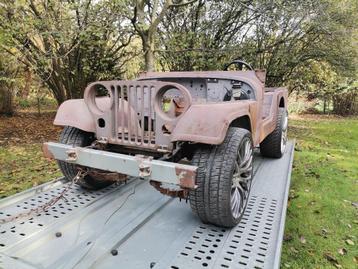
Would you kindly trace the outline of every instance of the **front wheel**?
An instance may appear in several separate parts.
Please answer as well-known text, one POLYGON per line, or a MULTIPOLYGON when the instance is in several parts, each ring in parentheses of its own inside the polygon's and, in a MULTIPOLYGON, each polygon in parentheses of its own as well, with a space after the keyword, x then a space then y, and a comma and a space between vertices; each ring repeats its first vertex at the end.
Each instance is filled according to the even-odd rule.
POLYGON ((249 197, 253 175, 253 149, 251 133, 245 129, 231 127, 228 131, 227 135, 223 143, 217 146, 201 145, 194 153, 192 160, 192 164, 198 166, 196 179, 197 189, 190 191, 189 196, 190 204, 193 211, 203 222, 225 227, 233 227, 240 221, 244 213, 249 197))

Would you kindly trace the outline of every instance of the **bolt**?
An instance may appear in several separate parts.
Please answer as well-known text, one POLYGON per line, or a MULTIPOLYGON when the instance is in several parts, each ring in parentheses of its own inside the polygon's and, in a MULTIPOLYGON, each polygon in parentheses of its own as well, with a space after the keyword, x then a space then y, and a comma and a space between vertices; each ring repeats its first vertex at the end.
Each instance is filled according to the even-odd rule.
POLYGON ((150 264, 150 268, 153 268, 156 264, 156 262, 151 262, 150 264))
POLYGON ((114 250, 111 250, 111 254, 114 256, 118 255, 118 251, 116 249, 112 249, 114 250))
POLYGON ((60 237, 62 236, 62 233, 60 232, 56 232, 55 236, 59 238, 60 237))

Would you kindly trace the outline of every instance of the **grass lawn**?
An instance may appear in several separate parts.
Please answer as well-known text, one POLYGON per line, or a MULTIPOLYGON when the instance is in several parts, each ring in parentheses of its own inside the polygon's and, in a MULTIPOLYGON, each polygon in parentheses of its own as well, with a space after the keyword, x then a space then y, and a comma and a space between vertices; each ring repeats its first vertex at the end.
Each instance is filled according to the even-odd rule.
POLYGON ((46 182, 61 175, 58 169, 56 162, 46 160, 43 156, 40 142, 26 145, 22 144, 3 147, 0 148, 0 199, 5 197, 46 182))
POLYGON ((326 117, 308 116, 303 118, 294 117, 290 121, 290 136, 296 138, 297 148, 295 155, 290 194, 290 198, 287 216, 282 258, 282 268, 358 268, 358 150, 358 119, 332 118, 326 117))
POLYGON ((20 113, 13 117, 0 117, 0 199, 10 195, 24 190, 48 181, 61 175, 55 161, 49 161, 44 158, 41 149, 42 143, 46 141, 56 141, 60 130, 52 124, 54 113, 44 113, 40 115, 33 113, 25 112, 27 113, 20 113))
MULTIPOLYGON (((282 257, 282 268, 358 268, 358 129, 358 118, 353 119, 311 116, 299 117, 290 118, 290 138, 296 138, 297 146, 295 156, 282 257)), ((0 197, 4 197, 42 183, 59 176, 60 173, 55 162, 49 162, 42 157, 41 148, 41 143, 50 140, 56 140, 60 129, 52 127, 53 113, 45 114, 41 116, 25 113, 12 118, 0 118, 0 197)))

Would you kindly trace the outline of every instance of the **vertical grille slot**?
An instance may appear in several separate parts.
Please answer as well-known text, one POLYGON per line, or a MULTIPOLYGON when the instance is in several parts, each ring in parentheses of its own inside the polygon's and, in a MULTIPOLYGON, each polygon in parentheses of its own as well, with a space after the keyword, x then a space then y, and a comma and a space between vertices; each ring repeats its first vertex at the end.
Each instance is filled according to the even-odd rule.
MULTIPOLYGON (((114 88, 114 115, 119 115, 119 99, 118 92, 121 91, 121 87, 119 86, 118 86, 114 88)), ((119 141, 118 136, 119 129, 118 122, 118 116, 114 116, 114 125, 113 136, 116 143, 120 142, 119 141)))
POLYGON ((140 116, 141 116, 141 120, 140 124, 141 128, 141 136, 143 145, 150 145, 150 143, 145 144, 145 117, 143 112, 144 110, 144 87, 141 87, 141 95, 140 93, 141 98, 140 100, 141 106, 141 110, 142 112, 140 116))
MULTIPOLYGON (((119 115, 121 119, 120 123, 121 133, 120 140, 123 144, 124 142, 124 109, 124 84, 123 86, 118 88, 121 90, 120 94, 121 98, 120 114, 116 114, 115 117, 115 121, 118 121, 117 117, 118 119, 119 115)), ((118 137, 118 135, 115 136, 118 137)))
MULTIPOLYGON (((132 122, 131 111, 132 105, 131 107, 132 101, 132 88, 131 86, 127 86, 127 116, 127 141, 125 141, 132 145, 131 137, 132 139, 132 122)), ((124 138, 125 140, 125 135, 124 138)))
MULTIPOLYGON (((148 107, 149 114, 148 119, 147 123, 148 121, 148 142, 149 146, 152 142, 152 117, 151 119, 152 111, 152 107, 150 104, 148 107)), ((152 98, 152 91, 154 91, 154 87, 149 87, 148 94, 148 101, 151 105, 152 101, 151 100, 152 98)), ((154 142, 155 144, 155 141, 154 142)))

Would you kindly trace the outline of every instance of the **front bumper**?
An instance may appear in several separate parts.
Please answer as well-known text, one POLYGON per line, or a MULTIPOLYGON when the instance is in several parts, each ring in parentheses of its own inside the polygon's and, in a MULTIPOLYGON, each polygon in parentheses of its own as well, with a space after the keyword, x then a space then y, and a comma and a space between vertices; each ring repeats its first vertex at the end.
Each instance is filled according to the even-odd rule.
POLYGON ((197 168, 198 167, 189 165, 182 164, 164 161, 154 160, 150 157, 141 155, 130 156, 128 155, 81 147, 72 147, 74 146, 58 143, 49 142, 43 144, 43 150, 45 157, 52 159, 60 160, 79 165, 107 171, 119 173, 135 177, 141 177, 159 182, 173 184, 188 189, 196 189, 195 180, 197 168))

